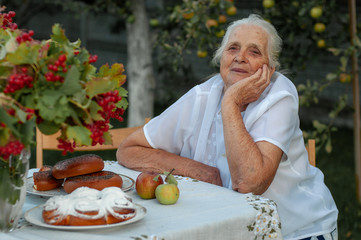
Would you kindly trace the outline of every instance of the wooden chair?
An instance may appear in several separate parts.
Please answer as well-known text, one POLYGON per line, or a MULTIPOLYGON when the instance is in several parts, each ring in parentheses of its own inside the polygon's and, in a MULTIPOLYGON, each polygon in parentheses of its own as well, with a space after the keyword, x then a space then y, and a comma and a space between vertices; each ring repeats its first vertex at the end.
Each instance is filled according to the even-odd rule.
POLYGON ((309 161, 312 166, 316 166, 316 154, 315 139, 309 139, 307 144, 306 146, 307 152, 308 150, 308 155, 309 161))
MULTIPOLYGON (((139 126, 135 127, 120 128, 112 129, 108 130, 112 136, 112 145, 100 145, 98 144, 94 146, 88 146, 76 147, 74 151, 91 151, 108 150, 112 150, 117 149, 120 144, 125 138, 138 129, 144 126, 139 126)), ((43 165, 43 150, 58 150, 59 152, 57 137, 60 136, 60 131, 52 135, 43 135, 37 127, 36 132, 36 167, 40 169, 43 165)), ((146 118, 144 123, 147 123, 151 118, 146 118)))

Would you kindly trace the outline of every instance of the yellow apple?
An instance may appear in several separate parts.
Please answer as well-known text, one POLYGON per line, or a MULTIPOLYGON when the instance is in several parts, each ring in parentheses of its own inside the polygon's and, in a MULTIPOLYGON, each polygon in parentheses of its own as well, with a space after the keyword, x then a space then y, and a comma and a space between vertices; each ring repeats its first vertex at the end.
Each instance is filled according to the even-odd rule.
POLYGON ((232 16, 234 16, 236 14, 237 10, 238 9, 234 6, 229 7, 226 11, 227 15, 232 16))
POLYGON ((324 48, 326 45, 326 43, 324 39, 319 39, 317 42, 317 47, 320 48, 324 48))
POLYGON ((208 54, 208 52, 203 50, 198 50, 197 52, 197 56, 200 58, 205 58, 208 54))
POLYGON ((315 24, 314 27, 314 31, 318 33, 324 32, 326 28, 325 24, 319 22, 315 24))
POLYGON ((222 38, 224 36, 225 32, 226 31, 222 29, 222 30, 216 32, 216 35, 218 38, 222 38))
POLYGON ((227 17, 224 15, 219 15, 218 20, 218 22, 222 24, 222 23, 226 23, 227 21, 227 17))
POLYGON ((175 184, 162 184, 158 186, 155 191, 156 198, 161 204, 168 205, 175 204, 178 200, 180 195, 178 186, 175 184))
POLYGON ((263 0, 262 4, 264 8, 271 8, 275 5, 275 1, 273 0, 263 0))
POLYGON ((340 82, 343 83, 350 83, 351 81, 351 75, 346 73, 341 73, 339 77, 340 82))
POLYGON ((315 19, 319 18, 322 14, 323 11, 321 6, 314 6, 316 7, 312 7, 310 11, 310 13, 311 17, 315 19))
POLYGON ((188 20, 189 19, 190 19, 194 16, 194 12, 188 12, 183 14, 183 18, 188 20))
POLYGON ((217 27, 218 26, 218 22, 214 19, 208 19, 206 22, 206 26, 209 27, 217 27))

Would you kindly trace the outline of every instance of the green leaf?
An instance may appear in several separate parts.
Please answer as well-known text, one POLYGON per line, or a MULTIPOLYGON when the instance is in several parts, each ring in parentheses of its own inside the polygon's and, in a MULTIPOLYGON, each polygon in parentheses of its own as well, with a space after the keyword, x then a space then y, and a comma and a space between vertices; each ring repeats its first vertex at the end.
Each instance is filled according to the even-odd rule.
POLYGON ((103 109, 101 108, 103 107, 101 107, 94 101, 92 101, 90 105, 90 114, 92 119, 96 121, 100 120, 104 120, 100 113, 98 112, 103 109))
POLYGON ((116 63, 112 65, 110 69, 109 70, 109 66, 106 64, 103 65, 99 70, 98 77, 110 77, 111 81, 117 81, 118 83, 117 87, 118 86, 119 87, 125 83, 126 77, 124 74, 123 76, 124 68, 123 64, 120 64, 116 63))
POLYGON ((126 98, 122 98, 121 101, 119 101, 116 105, 117 108, 121 108, 126 109, 128 106, 128 102, 126 98))
POLYGON ((5 123, 7 127, 11 130, 14 135, 19 136, 21 136, 20 135, 19 131, 15 128, 15 124, 19 121, 17 119, 7 114, 7 112, 2 108, 0 108, 0 117, 1 121, 5 123))
POLYGON ((113 143, 111 134, 108 132, 104 132, 103 137, 105 141, 104 142, 105 145, 111 145, 113 143))
POLYGON ((52 121, 56 124, 60 124, 64 122, 67 117, 70 116, 71 112, 71 106, 70 106, 66 97, 61 91, 51 90, 48 90, 44 91, 43 95, 39 100, 37 105, 37 109, 39 109, 39 113, 41 117, 45 120, 52 121))
POLYGON ((60 89, 62 91, 66 94, 68 95, 72 95, 82 90, 82 87, 80 83, 80 73, 78 69, 74 64, 69 70, 66 75, 64 82, 60 89))
POLYGON ((11 53, 8 53, 7 57, 7 61, 8 61, 13 64, 17 65, 30 64, 34 64, 37 62, 38 50, 40 49, 40 45, 33 45, 30 47, 25 43, 23 43, 19 45, 15 52, 11 53))
POLYGON ((35 118, 33 117, 32 119, 28 120, 23 124, 22 124, 20 128, 21 134, 21 141, 26 144, 32 144, 35 136, 35 118))
POLYGON ((37 125, 39 129, 42 133, 46 135, 50 135, 56 133, 60 128, 60 124, 56 124, 53 122, 47 121, 45 120, 43 121, 37 125))
POLYGON ((59 24, 54 24, 52 28, 52 33, 51 38, 55 41, 61 43, 67 43, 68 41, 67 37, 65 35, 65 31, 61 28, 59 24))
POLYGON ((94 78, 86 84, 86 89, 87 95, 91 98, 99 94, 105 93, 110 91, 117 87, 117 82, 111 80, 106 78, 101 79, 97 78, 94 78))
POLYGON ((90 145, 91 145, 92 141, 90 137, 91 136, 91 132, 88 128, 81 126, 69 126, 66 131, 66 136, 67 134, 68 139, 74 139, 75 142, 77 146, 90 145))

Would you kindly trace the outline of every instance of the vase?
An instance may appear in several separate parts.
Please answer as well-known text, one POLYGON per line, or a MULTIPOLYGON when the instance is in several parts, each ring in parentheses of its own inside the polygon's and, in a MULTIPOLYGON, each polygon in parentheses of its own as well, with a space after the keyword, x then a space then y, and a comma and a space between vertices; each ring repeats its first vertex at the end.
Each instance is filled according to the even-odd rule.
POLYGON ((22 209, 26 196, 26 182, 29 166, 29 161, 31 153, 29 148, 24 148, 20 154, 16 156, 11 155, 8 162, 2 161, 0 159, 0 232, 10 232, 15 229, 22 214, 22 209))

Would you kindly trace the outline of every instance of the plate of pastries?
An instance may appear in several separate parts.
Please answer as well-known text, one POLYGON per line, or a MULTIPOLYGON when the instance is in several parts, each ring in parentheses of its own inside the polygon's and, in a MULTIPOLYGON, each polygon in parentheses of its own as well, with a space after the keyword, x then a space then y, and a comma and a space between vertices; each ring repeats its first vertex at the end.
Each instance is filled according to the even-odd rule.
POLYGON ((104 168, 104 162, 102 158, 95 154, 85 154, 83 155, 63 160, 58 162, 53 166, 43 166, 38 172, 34 172, 32 177, 27 178, 27 191, 28 193, 45 197, 50 197, 69 194, 81 187, 89 187, 98 190, 102 190, 108 187, 118 187, 123 191, 127 191, 133 188, 135 181, 131 178, 125 175, 103 170, 104 168))
POLYGON ((50 197, 44 204, 35 207, 27 211, 24 216, 27 221, 35 225, 48 228, 64 230, 81 230, 105 228, 109 228, 123 225, 135 222, 143 218, 146 214, 146 209, 142 206, 133 202, 131 198, 119 187, 108 187, 101 190, 85 187, 80 187, 68 194, 50 197))

